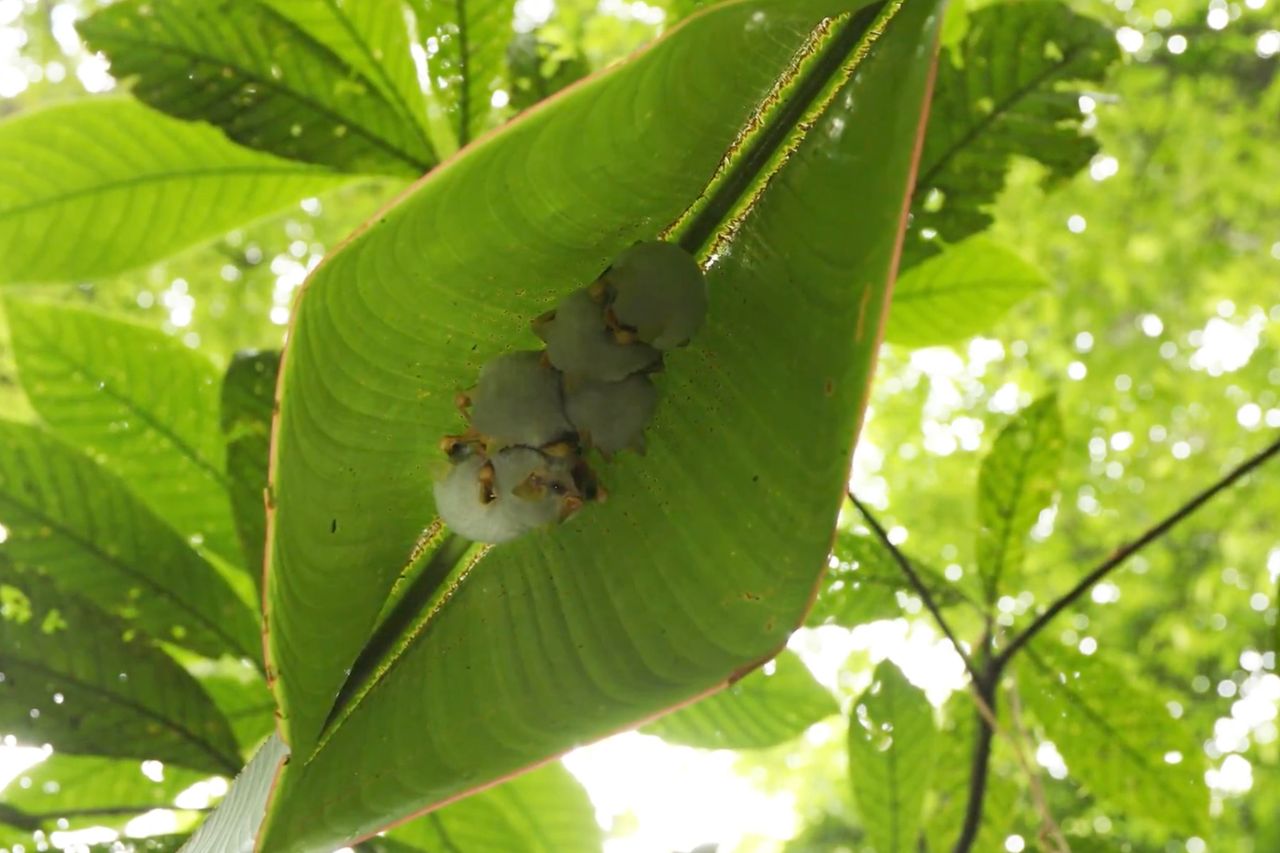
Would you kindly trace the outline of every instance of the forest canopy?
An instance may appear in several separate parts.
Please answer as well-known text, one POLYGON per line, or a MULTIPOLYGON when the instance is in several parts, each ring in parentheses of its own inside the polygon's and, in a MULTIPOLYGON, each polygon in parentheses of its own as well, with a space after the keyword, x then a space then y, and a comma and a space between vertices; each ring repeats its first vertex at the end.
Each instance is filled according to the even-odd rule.
POLYGON ((430 0, 0 0, 0 849, 371 851, 1124 851, 1158 853, 1280 850, 1280 627, 1280 90, 1277 0, 794 1, 430 0), (706 273, 706 319, 640 367, 645 431, 616 453, 575 425, 535 450, 590 462, 591 499, 576 467, 571 508, 490 549, 439 520, 432 485, 450 470, 439 445, 498 456, 456 401, 502 353, 542 350, 548 316, 581 292, 618 346, 640 333, 612 316, 617 262, 636 242, 674 243, 706 273))

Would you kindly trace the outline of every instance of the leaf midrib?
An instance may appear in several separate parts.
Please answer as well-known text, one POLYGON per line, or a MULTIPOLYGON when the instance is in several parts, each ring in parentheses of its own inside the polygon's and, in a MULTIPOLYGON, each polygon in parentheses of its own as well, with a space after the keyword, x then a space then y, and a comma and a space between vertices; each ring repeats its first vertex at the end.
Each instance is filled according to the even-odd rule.
POLYGON ((1019 454, 1015 469, 1012 488, 1006 494, 1012 499, 1007 503, 999 503, 1000 508, 1008 508, 1007 512, 998 512, 997 517, 1001 523, 997 543, 996 555, 987 592, 989 602, 994 602, 999 585, 1005 571, 1009 544, 1013 537, 1012 533, 1014 516, 1025 495, 1025 488, 1032 459, 1041 448, 1039 441, 1044 412, 1035 412, 1035 422, 1026 425, 1032 439, 1025 452, 1019 454))
POLYGON ((455 5, 458 30, 460 91, 459 106, 459 132, 458 139, 460 147, 467 145, 471 138, 471 89, 472 81, 470 56, 469 19, 467 13, 467 0, 456 0, 455 5))
MULTIPOLYGON (((367 59, 377 75, 386 86, 386 92, 390 97, 388 102, 411 124, 421 131, 420 120, 389 75, 385 66, 373 54, 368 43, 359 34, 349 16, 334 0, 324 0, 326 6, 328 6, 362 54, 367 59)), ((429 139, 423 131, 419 135, 424 144, 431 148, 429 139)))
POLYGON ((298 176, 337 177, 337 174, 320 168, 299 164, 294 168, 276 167, 235 166, 177 169, 108 181, 89 187, 64 192, 22 205, 0 209, 0 220, 17 215, 26 214, 87 196, 108 194, 153 183, 184 179, 199 180, 211 178, 217 181, 229 176, 247 175, 256 176, 298 176))
POLYGON ((961 284, 924 285, 912 288, 896 290, 894 296, 894 306, 918 300, 926 300, 953 293, 970 293, 976 291, 1001 291, 1017 289, 1035 289, 1035 284, 1027 284, 1033 280, 1029 277, 1017 278, 1013 277, 1005 278, 989 277, 980 282, 965 282, 961 284))
POLYGON ((954 156, 983 134, 998 120, 1013 109, 1016 104, 1056 76, 1069 68, 1086 47, 1076 43, 1063 52, 1063 60, 1059 64, 1050 66, 1004 98, 948 148, 916 182, 912 197, 913 206, 920 198, 921 194, 929 191, 938 174, 946 168, 954 156))
MULTIPOLYGON (((144 39, 120 35, 118 29, 109 37, 120 44, 136 47, 148 48, 162 54, 167 52, 192 60, 197 66, 215 66, 220 71, 227 68, 254 83, 310 108, 319 114, 348 127, 356 134, 366 139, 373 145, 421 173, 428 171, 433 164, 422 161, 372 130, 316 100, 311 96, 282 84, 269 76, 247 68, 233 60, 216 60, 191 48, 171 43, 159 43, 144 39)), ((313 44, 317 44, 313 39, 309 39, 313 44)))
POLYGON ((133 711, 143 717, 154 721, 196 746, 205 754, 215 759, 220 767, 234 776, 240 769, 239 760, 223 753, 205 738, 176 721, 129 698, 69 673, 63 672, 40 663, 15 656, 11 653, 2 659, 7 667, 22 667, 50 678, 58 679, 133 711))
POLYGON ((1026 649, 1028 658, 1057 693, 1063 696, 1086 717, 1089 722, 1099 728, 1117 745, 1122 753, 1171 798, 1181 800, 1185 792, 1167 783, 1162 774, 1153 771, 1153 765, 1143 757, 1141 751, 1131 745, 1124 735, 1123 731, 1111 725, 1104 715, 1094 709, 1079 692, 1072 690, 1069 683, 1058 681, 1056 668, 1050 666, 1031 649, 1026 649))
MULTIPOLYGON (((50 516, 38 508, 19 499, 11 492, 0 492, 0 499, 15 507, 44 524, 92 556, 114 567, 124 574, 156 592, 159 596, 172 602, 182 611, 190 614, 195 621, 202 624, 216 636, 225 641, 230 648, 252 659, 254 655, 242 647, 238 641, 225 633, 218 623, 196 610, 188 603, 175 596, 170 588, 155 579, 139 573, 121 559, 102 549, 93 541, 82 537, 58 519, 50 516)), ((212 566, 208 571, 213 572, 212 566)))
POLYGON ((94 377, 98 383, 97 391, 109 397, 143 421, 177 450, 184 457, 214 480, 224 491, 229 490, 229 483, 224 472, 207 460, 192 446, 133 399, 114 390, 114 382, 94 371, 92 367, 79 360, 59 346, 56 339, 46 334, 37 326, 29 326, 30 334, 45 345, 43 351, 68 366, 82 371, 85 375, 94 377))
MULTIPOLYGON (((806 45, 810 50, 809 56, 797 56, 794 65, 779 78, 781 86, 766 95, 760 104, 762 113, 750 119, 759 122, 752 137, 737 141, 726 156, 727 171, 714 176, 696 205, 705 197, 706 203, 685 223, 683 214, 674 227, 680 231, 678 244, 692 254, 698 255, 716 238, 731 230, 724 225, 740 204, 761 195, 763 186, 782 165, 767 173, 766 168, 799 132, 804 133, 804 120, 813 113, 824 112, 829 102, 821 100, 823 94, 847 63, 858 58, 855 52, 865 39, 878 37, 872 26, 885 10, 894 6, 892 0, 879 0, 836 20, 836 28, 825 40, 819 39, 806 45), (802 67, 806 61, 812 62, 811 68, 802 67), (772 105, 769 99, 780 96, 772 105)), ((826 23, 810 31, 816 34, 826 23)))

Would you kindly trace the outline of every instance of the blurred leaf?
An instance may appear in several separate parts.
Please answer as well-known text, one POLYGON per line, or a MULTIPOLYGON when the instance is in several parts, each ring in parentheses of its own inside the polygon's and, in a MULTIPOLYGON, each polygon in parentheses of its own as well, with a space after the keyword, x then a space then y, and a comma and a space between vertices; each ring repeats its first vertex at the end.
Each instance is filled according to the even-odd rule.
POLYGON ((912 206, 912 220, 903 252, 902 269, 907 269, 940 250, 988 227, 993 219, 986 209, 1002 188, 1011 157, 1033 157, 1047 168, 1049 179, 1068 178, 1088 163, 1097 150, 1097 142, 1082 134, 1078 97, 1084 84, 1099 85, 1119 55, 1112 29, 1057 2, 1021 0, 990 4, 967 14, 968 28, 962 41, 944 50, 938 69, 929 123, 912 206))
POLYGON ((308 13, 291 0, 280 0, 280 10, 260 0, 221 0, 217 3, 182 0, 126 0, 96 12, 77 27, 92 49, 106 53, 116 78, 133 78, 132 94, 149 105, 182 119, 211 122, 240 144, 296 160, 330 166, 346 172, 414 176, 427 171, 437 160, 412 104, 408 104, 390 77, 399 38, 394 31, 398 3, 344 3, 308 13), (341 37, 333 47, 315 40, 316 34, 341 37))
POLYGON ((268 479, 268 462, 275 387, 280 358, 279 351, 238 352, 224 376, 221 391, 221 429, 226 442, 226 471, 232 511, 249 572, 260 590, 265 544, 265 497, 268 479))
POLYGON ((1058 485, 1060 463, 1064 444, 1063 426, 1054 394, 1041 398, 1022 410, 1002 429, 991 450, 982 461, 978 484, 979 530, 977 540, 978 569, 983 581, 988 602, 995 602, 1007 575, 1012 575, 1011 583, 1016 583, 1023 567, 1025 542, 1041 511, 1050 506, 1058 485))
POLYGON ((522 110, 560 91, 588 74, 590 69, 585 59, 568 45, 551 43, 535 32, 516 35, 506 51, 511 87, 511 105, 518 110, 522 110))
POLYGON ((158 760, 218 773, 234 772, 240 763, 235 741, 227 722, 192 677, 141 634, 83 600, 58 591, 46 580, 27 575, 0 575, 0 726, 25 743, 49 743, 57 752, 158 760))
POLYGON ((554 762, 482 792, 472 795, 389 831, 386 839, 425 851, 502 851, 506 853, 597 853, 602 847, 603 837, 591 802, 582 786, 559 762, 554 762))
POLYGON ((906 584, 901 571, 887 550, 875 538, 841 531, 837 536, 832 559, 814 604, 806 620, 807 626, 832 625, 851 627, 883 619, 895 618, 902 613, 897 594, 906 584))
POLYGON ((1006 249, 982 237, 974 237, 957 244, 905 272, 895 286, 886 338, 891 343, 914 347, 946 344, 984 332, 1010 308, 1035 291, 1045 287, 1048 283, 1042 272, 1006 249))
POLYGON ((274 733, 260 748, 231 784, 227 794, 207 820, 201 824, 183 849, 184 853, 225 853, 263 849, 255 844, 266 806, 280 769, 289 755, 288 747, 274 733))
POLYGON ((262 843, 281 852, 349 843, 405 816, 699 695, 773 655, 802 617, 824 564, 872 361, 917 130, 936 7, 910 0, 878 23, 871 8, 809 40, 811 27, 839 4, 766 0, 713 7, 636 58, 527 113, 423 182, 318 269, 299 302, 281 379, 268 588, 269 642, 285 731, 296 752, 315 755, 286 766, 262 843), (603 472, 612 497, 559 527, 490 550, 477 564, 460 563, 419 618, 409 642, 360 674, 362 687, 333 704, 392 583, 433 515, 429 469, 443 466, 438 437, 459 427, 452 397, 493 354, 531 340, 528 321, 595 276, 631 241, 656 234, 694 202, 723 163, 714 191, 680 227, 691 248, 716 243, 721 261, 709 269, 710 320, 690 348, 670 355, 646 457, 620 456, 603 472), (761 118, 756 107, 806 43, 814 52, 786 101, 761 118), (725 154, 753 116, 766 127, 725 161, 725 154), (848 205, 848 187, 856 185, 873 203, 848 205), (358 795, 346 782, 354 772, 364 781, 358 795), (725 423, 752 423, 752 429, 725 431, 725 423))
POLYGON ((669 23, 673 24, 701 9, 712 4, 715 0, 666 0, 665 4, 669 23))
POLYGON ((826 815, 818 822, 804 826, 798 834, 787 841, 782 849, 782 853, 830 853, 834 851, 857 850, 859 844, 865 840, 865 834, 860 827, 854 826, 836 816, 826 815))
POLYGON ((506 50, 515 34, 513 30, 514 0, 409 0, 418 21, 419 38, 423 41, 434 39, 435 53, 429 57, 435 91, 453 117, 451 122, 459 147, 464 146, 491 125, 491 96, 502 85, 506 74, 506 50))
POLYGON ((30 832, 40 828, 47 834, 56 829, 72 831, 93 826, 122 827, 127 821, 152 809, 172 807, 177 795, 209 774, 170 765, 163 767, 161 781, 154 781, 143 773, 140 761, 55 754, 15 777, 0 793, 0 820, 30 832))
POLYGON ((720 692, 674 712, 644 727, 643 732, 656 735, 671 743, 707 749, 752 749, 776 746, 801 736, 811 725, 839 712, 839 708, 831 694, 815 680, 806 665, 791 651, 783 651, 773 662, 773 671, 768 675, 769 665, 747 675, 720 692))
POLYGON ((66 281, 112 274, 151 262, 350 180, 323 170, 250 151, 230 143, 212 128, 177 121, 123 98, 83 99, 26 113, 0 123, 0 254, 0 283, 66 281))
MULTIPOLYGON (((903 614, 900 595, 917 596, 915 591, 887 548, 876 538, 869 534, 841 531, 837 535, 832 555, 833 563, 829 566, 818 596, 806 621, 806 626, 837 625, 850 628, 878 620, 897 618, 903 614)), ((912 566, 930 591, 938 605, 945 608, 964 600, 960 589, 935 570, 909 557, 912 566)))
POLYGON ((137 501, 119 479, 67 445, 35 427, 0 421, 0 517, 8 531, 2 554, 17 570, 36 569, 59 585, 87 598, 155 637, 212 657, 228 654, 257 660, 260 656, 256 619, 216 571, 174 532, 137 501))
POLYGON ((20 381, 34 408, 52 430, 122 477, 153 512, 183 535, 241 566, 224 470, 224 441, 218 426, 218 371, 212 363, 171 335, 122 319, 64 304, 11 299, 6 303, 20 381))
POLYGON ((123 838, 104 843, 91 845, 86 848, 87 853, 174 853, 185 849, 184 844, 190 839, 190 835, 180 834, 170 834, 153 836, 142 838, 123 838))
POLYGON ((923 821, 923 803, 935 765, 938 735, 932 707, 921 690, 912 685, 889 660, 877 666, 872 684, 855 702, 850 712, 848 739, 850 781, 862 823, 876 853, 910 853, 915 850, 923 821))
POLYGON ((1046 739, 1053 742, 1065 761, 1070 776, 1101 802, 1130 816, 1147 818, 1179 833, 1204 835, 1208 828, 1209 799, 1204 777, 1204 754, 1199 737, 1188 726, 1173 719, 1154 687, 1132 672, 1122 670, 1097 654, 1085 656, 1077 651, 1040 642, 1028 647, 1019 659, 1019 685, 1024 702, 1042 724, 1046 739))
POLYGON ((224 659, 219 661, 198 661, 188 664, 188 669, 197 679, 230 723, 238 743, 246 753, 256 748, 275 728, 274 701, 260 673, 240 662, 224 659))

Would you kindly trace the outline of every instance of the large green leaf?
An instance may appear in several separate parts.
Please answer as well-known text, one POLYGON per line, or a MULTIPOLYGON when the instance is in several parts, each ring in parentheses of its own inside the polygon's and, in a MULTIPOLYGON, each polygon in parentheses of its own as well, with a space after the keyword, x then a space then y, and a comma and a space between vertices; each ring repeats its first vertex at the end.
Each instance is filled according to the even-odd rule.
POLYGON ((224 468, 224 443, 219 427, 219 374, 213 363, 175 338, 139 324, 70 305, 11 299, 6 304, 21 383, 35 410, 53 430, 123 477, 149 508, 185 536, 239 565, 241 552, 235 536, 224 468))
POLYGON ((978 484, 978 512, 977 559, 988 602, 994 602, 1007 575, 1020 573, 1024 560, 1025 542, 1041 511, 1050 506, 1058 485, 1059 470, 1064 443, 1063 426, 1054 394, 1038 400, 1018 413, 1002 430, 989 453, 982 461, 978 484))
POLYGON ((922 826, 924 800, 935 764, 938 735, 932 707, 922 691, 911 684, 892 662, 886 660, 877 667, 872 684, 851 708, 848 733, 849 777, 863 827, 876 853, 909 853, 917 849, 917 840, 922 826))
POLYGON ((1150 819, 1160 825, 1185 834, 1204 834, 1209 819, 1209 798, 1204 776, 1204 751, 1194 729, 1173 719, 1155 687, 1131 672, 1122 670, 1098 654, 1089 655, 1039 642, 1025 651, 1018 669, 1022 697, 1064 759, 1070 774, 1101 802, 1130 816, 1150 819))
POLYGON ((584 789, 562 765, 556 762, 454 803, 388 832, 386 838, 425 851, 502 851, 506 853, 598 853, 602 844, 602 833, 595 819, 594 809, 584 789))
POLYGON ((427 57, 435 91, 452 116, 452 125, 459 145, 465 145, 491 124, 493 111, 490 98, 504 80, 508 45, 515 35, 512 27, 515 2, 511 0, 411 0, 418 19, 419 38, 430 43, 435 51, 427 57))
MULTIPOLYGON (((273 850, 308 850, 348 842, 395 820, 724 684, 775 651, 802 617, 825 560, 876 345, 930 62, 934 6, 912 0, 862 42, 871 13, 825 29, 790 94, 823 95, 813 113, 789 100, 731 162, 720 188, 751 205, 736 208, 719 195, 701 213, 732 215, 732 228, 691 224, 717 243, 708 324, 690 348, 670 356, 646 457, 621 457, 603 471, 612 497, 563 526, 493 549, 467 573, 464 564, 429 608, 405 652, 379 666, 368 686, 334 716, 318 754, 287 766, 262 842, 273 850), (773 122, 778 117, 811 133, 796 139, 773 122), (765 162, 780 166, 765 187, 758 170, 765 162), (868 203, 847 203, 852 186, 868 203)), ((723 4, 691 20, 637 59, 568 92, 455 158, 320 267, 301 296, 285 358, 273 463, 274 517, 269 516, 268 629, 276 685, 295 752, 308 754, 388 588, 432 515, 430 467, 444 465, 435 443, 459 424, 451 398, 493 354, 530 340, 527 321, 598 273, 631 240, 654 234, 693 201, 819 16, 840 6, 767 0, 723 4)))
POLYGON ((195 680, 143 635, 85 601, 58 591, 48 581, 32 575, 0 575, 0 728, 29 743, 49 743, 58 752, 158 760, 219 773, 235 772, 241 762, 230 726, 195 680))
POLYGON ((785 651, 769 665, 748 675, 722 691, 666 716, 644 728, 645 733, 658 735, 668 742, 708 749, 746 749, 771 747, 799 737, 813 724, 840 711, 833 696, 815 680, 805 664, 792 652, 785 651))
MULTIPOLYGON (((770 28, 740 32, 755 8, 738 2, 678 32, 639 60, 578 89, 456 160, 322 265, 305 288, 285 358, 273 486, 276 502, 268 596, 271 642, 287 732, 296 751, 308 751, 391 583, 432 516, 431 465, 440 465, 439 436, 458 427, 452 397, 494 353, 532 339, 526 325, 563 292, 594 276, 622 246, 674 219, 707 182, 738 130, 817 20, 815 7, 773 14, 770 28), (729 84, 671 90, 659 81, 664 73, 702 80, 724 59, 705 50, 722 39, 739 39, 744 71, 729 84), (657 119, 639 128, 623 127, 638 102, 664 105, 657 119), (628 151, 644 154, 648 174, 640 177, 628 151), (667 133, 668 122, 683 127, 679 140, 667 133), (354 568, 362 574, 354 589, 348 582, 354 568), (376 275, 361 272, 368 263, 380 267, 376 275), (329 366, 359 364, 359 372, 329 366), (512 257, 521 260, 513 279, 512 257)), ((590 516, 604 520, 618 511, 607 508, 590 516)), ((671 453, 654 452, 648 468, 671 453)), ((609 478, 627 476, 625 462, 609 478)), ((501 551, 529 551, 528 542, 501 551)), ((630 521, 628 536, 643 533, 630 521)), ((681 352, 673 364, 693 361, 681 352)))
POLYGON ((349 179, 326 170, 243 149, 208 126, 180 122, 124 98, 92 98, 46 108, 0 122, 0 283, 62 281, 112 274, 150 262, 273 212, 305 196, 321 193, 349 179))
POLYGON ((283 764, 289 756, 289 750, 277 735, 272 735, 263 744, 233 782, 227 794, 209 818, 199 826, 187 845, 183 847, 184 853, 244 853, 255 850, 271 850, 255 843, 268 801, 283 764))
POLYGON ((160 768, 161 778, 145 775, 140 762, 107 758, 54 754, 34 767, 23 772, 0 791, 0 821, 15 826, 29 834, 39 829, 48 833, 55 829, 74 830, 94 826, 116 827, 152 809, 172 807, 177 795, 209 774, 170 765, 160 768))
POLYGON ((41 571, 60 585, 87 597, 154 636, 212 657, 228 654, 255 659, 260 657, 257 620, 214 569, 128 491, 124 483, 87 457, 36 427, 0 421, 0 518, 9 532, 3 547, 4 558, 18 569, 41 571))
POLYGON ((265 503, 271 420, 274 407, 274 395, 280 357, 277 351, 239 353, 235 356, 224 377, 221 392, 221 425, 226 444, 226 472, 233 516, 248 570, 260 588, 265 545, 265 503))
POLYGON ((974 236, 906 271, 895 285, 891 314, 886 329, 886 339, 892 343, 920 347, 951 343, 985 331, 1011 307, 1033 292, 1046 286, 1048 282, 1041 271, 1008 250, 984 238, 974 236))
POLYGON ((374 8, 353 11, 351 1, 328 11, 323 0, 312 0, 313 9, 283 0, 279 8, 260 0, 129 0, 106 7, 78 25, 91 47, 108 55, 115 76, 134 79, 133 94, 150 105, 179 118, 212 122, 238 143, 296 160, 327 165, 348 172, 413 176, 428 170, 436 158, 412 104, 407 104, 402 89, 393 84, 393 56, 400 38, 387 32, 399 4, 391 2, 357 4, 374 8), (337 38, 332 46, 319 42, 315 35, 337 38))
POLYGON ((1096 141, 1082 134, 1078 98, 1083 84, 1098 86, 1119 54, 1111 28, 1051 0, 1023 0, 990 4, 967 15, 968 28, 962 42, 943 52, 935 85, 932 110, 912 206, 912 220, 903 253, 904 270, 938 250, 986 228, 993 221, 987 208, 1001 189, 1010 159, 1015 156, 1033 157, 1046 167, 1049 179, 1062 179, 1077 173, 1097 151, 1096 141))

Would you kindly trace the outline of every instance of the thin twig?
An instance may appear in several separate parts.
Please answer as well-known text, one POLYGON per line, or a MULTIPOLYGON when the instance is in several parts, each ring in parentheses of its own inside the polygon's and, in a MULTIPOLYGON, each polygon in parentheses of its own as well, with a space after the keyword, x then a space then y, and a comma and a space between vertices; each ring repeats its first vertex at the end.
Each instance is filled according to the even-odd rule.
POLYGON ((962 660, 967 671, 976 683, 981 680, 981 674, 958 640, 942 614, 932 595, 910 562, 889 538, 887 532, 870 511, 849 489, 846 493, 855 507, 862 515, 876 536, 889 552, 921 599, 927 609, 962 660))
POLYGON ((1111 572, 1144 547, 1162 536, 1212 498, 1280 452, 1280 437, 1268 446, 1239 465, 1208 488, 1196 495, 1132 542, 1117 549, 1070 590, 1055 601, 1001 651, 994 660, 997 670, 1002 669, 1014 655, 1037 635, 1060 613, 1071 605, 1111 572))
POLYGON ((1016 681, 1011 680, 1006 687, 1009 699, 1010 718, 1014 734, 1016 735, 1015 755, 1027 776, 1029 787, 1035 807, 1041 818, 1041 825, 1038 835, 1038 839, 1044 848, 1059 853, 1071 853, 1070 846, 1052 815, 1039 774, 1031 765, 1024 753, 1023 746, 1030 738, 1022 722, 1021 703, 1016 681))
MULTIPOLYGON (((975 841, 980 828, 986 789, 994 728, 980 712, 979 724, 972 755, 965 816, 960 835, 953 849, 953 853, 968 853, 975 841)), ((992 667, 993 662, 989 662, 986 671, 973 685, 973 691, 980 708, 987 707, 993 718, 996 705, 996 686, 998 675, 992 667)))

